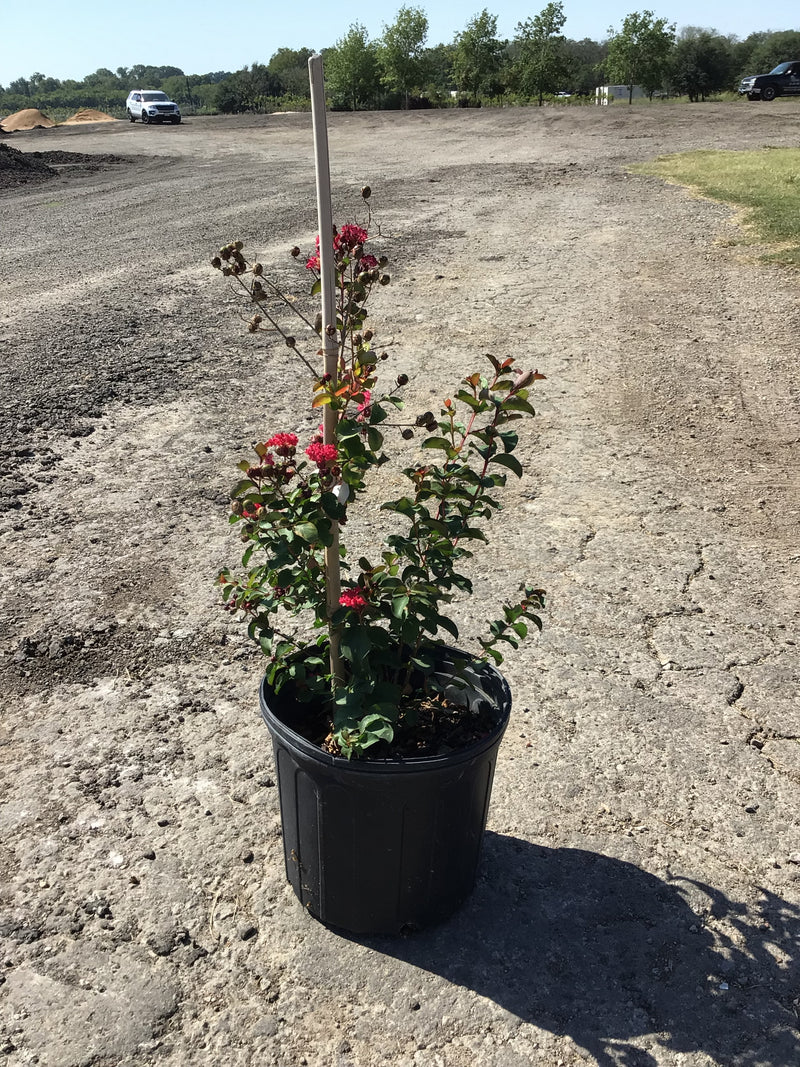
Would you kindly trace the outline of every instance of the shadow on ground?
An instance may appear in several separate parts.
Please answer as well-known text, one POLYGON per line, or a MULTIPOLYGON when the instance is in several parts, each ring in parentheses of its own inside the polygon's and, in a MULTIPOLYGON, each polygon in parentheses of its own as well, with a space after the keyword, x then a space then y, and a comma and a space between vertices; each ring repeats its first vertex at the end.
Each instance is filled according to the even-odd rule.
POLYGON ((397 941, 380 938, 358 939, 361 943, 471 989, 528 1022, 559 1035, 568 1035, 605 1067, 656 1067, 659 1061, 640 1045, 677 1052, 703 1052, 727 1067, 780 1067, 800 1063, 800 1037, 797 1011, 800 1006, 800 909, 765 891, 754 908, 735 902, 711 887, 675 877, 663 881, 629 863, 578 849, 550 849, 501 835, 487 834, 479 884, 470 900, 457 916, 443 926, 397 941), (631 1040, 646 1035, 635 1047, 631 1040))

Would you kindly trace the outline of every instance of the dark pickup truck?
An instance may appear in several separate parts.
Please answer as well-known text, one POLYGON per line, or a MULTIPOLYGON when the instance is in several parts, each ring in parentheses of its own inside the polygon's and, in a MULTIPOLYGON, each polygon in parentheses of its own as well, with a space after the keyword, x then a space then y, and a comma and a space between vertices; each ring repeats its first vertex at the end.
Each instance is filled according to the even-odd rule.
POLYGON ((747 95, 748 100, 762 100, 770 101, 781 95, 800 95, 800 60, 792 60, 781 63, 767 74, 746 76, 741 82, 739 88, 740 95, 747 95))

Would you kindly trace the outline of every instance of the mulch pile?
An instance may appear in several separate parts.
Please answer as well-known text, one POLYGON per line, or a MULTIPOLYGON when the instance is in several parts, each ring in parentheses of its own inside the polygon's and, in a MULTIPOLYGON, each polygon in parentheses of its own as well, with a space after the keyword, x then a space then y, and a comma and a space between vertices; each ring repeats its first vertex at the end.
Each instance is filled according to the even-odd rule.
POLYGON ((90 108, 82 109, 59 125, 70 125, 86 123, 119 121, 112 116, 99 110, 90 108))
POLYGON ((36 128, 48 128, 53 127, 57 124, 38 109, 28 108, 19 111, 5 118, 0 121, 0 129, 6 132, 12 132, 22 130, 30 130, 36 128))

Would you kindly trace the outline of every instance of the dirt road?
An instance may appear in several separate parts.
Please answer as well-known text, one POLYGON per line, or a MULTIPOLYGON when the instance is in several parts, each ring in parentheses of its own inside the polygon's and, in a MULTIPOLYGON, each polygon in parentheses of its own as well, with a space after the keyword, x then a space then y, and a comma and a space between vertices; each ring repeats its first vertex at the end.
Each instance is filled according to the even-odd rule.
MULTIPOLYGON (((308 426, 288 349, 270 350, 245 332, 237 305, 207 261, 220 244, 239 236, 288 279, 288 247, 313 243, 315 216, 310 125, 306 115, 192 120, 175 129, 117 123, 14 134, 13 148, 103 156, 97 171, 62 160, 59 178, 0 192, 0 505, 0 672, 3 690, 0 833, 0 1049, 10 1064, 315 1067, 570 1067, 574 1065, 787 1067, 800 1059, 800 700, 798 562, 800 394, 798 278, 759 261, 728 210, 625 168, 666 151, 798 144, 800 108, 790 104, 331 115, 330 136, 337 217, 348 216, 368 181, 393 281, 374 307, 374 324, 396 371, 411 375, 410 406, 431 407, 488 352, 509 353, 544 373, 535 426, 520 446, 527 468, 476 571, 476 596, 461 609, 464 642, 521 579, 534 579, 550 592, 545 634, 506 660, 516 710, 501 753, 481 877, 473 898, 450 924, 403 941, 347 941, 304 916, 283 880, 278 804, 267 737, 256 713, 259 661, 218 605, 212 577, 237 555, 224 518, 236 461, 254 438, 308 426)), ((353 535, 381 531, 369 514, 353 535)))

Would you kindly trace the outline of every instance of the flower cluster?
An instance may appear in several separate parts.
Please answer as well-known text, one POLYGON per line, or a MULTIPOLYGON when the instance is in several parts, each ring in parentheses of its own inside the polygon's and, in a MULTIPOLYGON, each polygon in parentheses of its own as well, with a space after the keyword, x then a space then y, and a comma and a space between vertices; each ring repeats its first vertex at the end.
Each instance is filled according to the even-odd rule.
POLYGON ((367 601, 362 592, 357 589, 351 589, 343 592, 339 598, 339 604, 344 607, 361 613, 367 606, 367 601))
POLYGON ((276 452, 279 456, 287 457, 294 454, 298 443, 298 436, 292 433, 277 433, 270 438, 265 444, 265 448, 274 448, 276 452))
POLYGON ((335 445, 312 442, 305 450, 305 454, 320 468, 325 468, 335 463, 338 457, 338 451, 335 445))
MULTIPOLYGON (((378 258, 371 254, 363 251, 365 245, 369 238, 368 231, 355 224, 346 224, 338 229, 334 229, 333 242, 334 255, 338 261, 349 260, 355 260, 357 272, 371 271, 379 268, 380 264, 378 258)), ((320 269, 319 236, 316 237, 316 251, 307 258, 305 266, 307 270, 313 271, 318 273, 320 269)))

